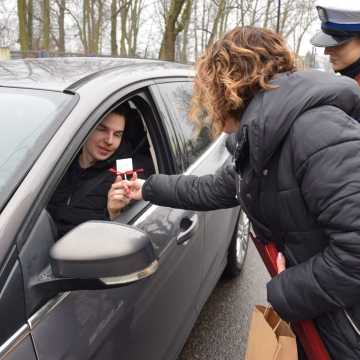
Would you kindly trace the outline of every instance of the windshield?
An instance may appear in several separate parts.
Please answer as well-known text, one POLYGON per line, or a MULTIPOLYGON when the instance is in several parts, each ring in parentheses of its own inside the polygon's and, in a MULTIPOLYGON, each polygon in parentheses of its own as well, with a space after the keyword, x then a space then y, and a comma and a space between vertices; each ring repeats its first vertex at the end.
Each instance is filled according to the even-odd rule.
POLYGON ((26 173, 56 130, 60 125, 65 115, 61 116, 61 113, 65 111, 65 107, 73 100, 74 96, 58 92, 45 91, 41 90, 6 88, 0 88, 0 122, 1 126, 0 137, 0 211, 8 199, 26 173))

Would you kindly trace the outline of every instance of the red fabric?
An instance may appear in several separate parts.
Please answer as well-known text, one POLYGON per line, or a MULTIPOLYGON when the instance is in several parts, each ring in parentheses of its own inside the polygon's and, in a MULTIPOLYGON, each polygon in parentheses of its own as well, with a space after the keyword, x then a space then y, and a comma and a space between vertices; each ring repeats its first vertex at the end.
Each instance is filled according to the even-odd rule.
POLYGON ((358 74, 355 78, 355 79, 360 86, 360 74, 358 74))
MULTIPOLYGON (((309 320, 304 320, 292 323, 292 327, 301 343, 309 360, 330 360, 330 357, 318 333, 313 321, 309 320)), ((277 270, 276 259, 278 252, 274 244, 272 243, 265 245, 251 235, 252 239, 267 269, 273 278, 277 274, 277 270)))

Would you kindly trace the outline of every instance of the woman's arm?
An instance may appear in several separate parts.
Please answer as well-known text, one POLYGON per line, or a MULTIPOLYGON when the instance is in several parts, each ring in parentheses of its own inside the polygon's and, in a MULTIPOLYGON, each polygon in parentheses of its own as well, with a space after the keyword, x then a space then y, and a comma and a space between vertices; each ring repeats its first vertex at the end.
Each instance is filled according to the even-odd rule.
POLYGON ((185 209, 205 211, 233 207, 239 205, 236 196, 236 188, 237 174, 232 165, 227 165, 218 170, 214 175, 206 175, 201 177, 190 175, 153 175, 143 185, 142 191, 144 199, 158 205, 185 209))

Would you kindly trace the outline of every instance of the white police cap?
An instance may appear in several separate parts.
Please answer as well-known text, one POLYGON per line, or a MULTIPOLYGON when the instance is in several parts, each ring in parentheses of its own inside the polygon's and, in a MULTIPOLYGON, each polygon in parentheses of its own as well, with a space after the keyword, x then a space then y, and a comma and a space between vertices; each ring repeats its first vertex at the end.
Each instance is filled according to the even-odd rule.
POLYGON ((360 0, 347 0, 345 5, 345 1, 337 0, 319 0, 316 2, 316 6, 321 22, 321 31, 316 34, 311 40, 311 42, 314 46, 323 47, 334 47, 349 41, 356 36, 360 36, 360 0))
POLYGON ((319 0, 316 2, 316 6, 322 25, 322 29, 324 30, 344 32, 360 32, 360 0, 319 0))

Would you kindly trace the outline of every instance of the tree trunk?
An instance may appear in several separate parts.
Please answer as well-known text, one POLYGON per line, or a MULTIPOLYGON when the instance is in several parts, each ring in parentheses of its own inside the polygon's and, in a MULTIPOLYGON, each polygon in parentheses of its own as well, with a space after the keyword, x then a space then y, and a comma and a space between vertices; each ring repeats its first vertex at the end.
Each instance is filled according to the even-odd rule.
POLYGON ((33 48, 32 39, 33 41, 33 0, 28 0, 27 9, 27 15, 28 41, 28 45, 30 50, 34 49, 33 48))
POLYGON ((87 41, 87 54, 91 54, 92 50, 92 38, 91 19, 91 6, 90 1, 92 0, 84 0, 85 6, 86 7, 85 12, 85 30, 87 41))
POLYGON ((20 45, 21 51, 25 51, 29 50, 29 41, 27 29, 26 5, 26 0, 18 0, 17 3, 18 12, 19 26, 19 35, 20 45))
POLYGON ((42 49, 47 50, 49 50, 50 42, 50 7, 49 0, 43 0, 43 36, 42 49))
POLYGON ((128 46, 128 52, 129 56, 136 56, 137 51, 138 39, 138 35, 140 27, 140 23, 141 15, 143 7, 143 0, 134 0, 132 1, 131 2, 131 10, 130 8, 131 16, 131 22, 129 32, 129 36, 130 40, 128 46))
POLYGON ((82 32, 81 30, 82 36, 82 41, 84 49, 84 53, 87 54, 89 53, 88 38, 88 31, 87 26, 88 20, 87 22, 88 17, 87 12, 88 14, 88 4, 89 0, 83 0, 83 7, 82 26, 82 32))
POLYGON ((118 55, 117 42, 117 17, 118 13, 117 12, 117 2, 116 0, 112 0, 111 5, 111 54, 112 56, 116 56, 118 55))
POLYGON ((203 0, 202 15, 202 20, 201 25, 202 29, 201 38, 201 50, 200 52, 202 53, 205 47, 205 43, 206 41, 205 36, 206 38, 205 27, 205 23, 206 9, 205 0, 203 0))
POLYGON ((184 11, 184 27, 182 40, 182 44, 180 56, 180 62, 185 63, 189 62, 188 61, 187 51, 188 43, 188 33, 191 16, 192 2, 192 0, 187 0, 186 7, 184 11))
POLYGON ((165 60, 174 61, 175 57, 175 44, 176 38, 178 33, 182 31, 185 23, 181 22, 177 25, 178 20, 186 0, 171 0, 169 11, 167 13, 165 19, 165 29, 162 40, 159 55, 159 59, 165 60))
POLYGON ((60 0, 59 7, 59 21, 58 19, 59 27, 59 42, 58 49, 60 53, 65 53, 65 16, 66 0, 60 0))
POLYGON ((219 29, 219 25, 225 14, 225 12, 226 0, 220 0, 217 11, 214 21, 210 37, 208 41, 207 46, 208 47, 212 45, 215 39, 218 35, 219 29))
POLYGON ((252 9, 252 14, 251 19, 250 26, 255 26, 257 18, 258 12, 258 0, 255 0, 255 4, 253 10, 252 9))
MULTIPOLYGON (((102 0, 98 0, 98 14, 96 22, 94 28, 94 50, 95 54, 99 54, 100 50, 100 46, 101 30, 103 18, 103 2, 102 0)), ((94 16, 96 18, 95 13, 94 16)))
POLYGON ((221 20, 220 31, 219 36, 222 37, 225 33, 227 29, 228 25, 228 21, 229 17, 230 9, 225 9, 224 14, 224 15, 221 20))
POLYGON ((282 7, 283 7, 283 11, 281 15, 281 19, 279 32, 282 34, 284 34, 286 23, 288 22, 289 16, 291 9, 291 4, 292 0, 290 1, 285 3, 282 7))
POLYGON ((96 49, 95 51, 96 46, 95 41, 95 3, 94 5, 95 0, 90 0, 89 13, 88 23, 89 27, 90 48, 90 53, 91 55, 95 55, 96 53, 96 49))
POLYGON ((127 56, 128 54, 126 44, 126 39, 128 35, 127 32, 127 25, 130 2, 131 1, 124 1, 121 6, 120 17, 120 26, 121 30, 120 45, 120 55, 123 56, 127 56))
POLYGON ((267 0, 265 14, 264 13, 264 18, 263 27, 266 28, 268 27, 269 22, 270 8, 272 1, 273 0, 267 0))
POLYGON ((198 56, 198 36, 197 19, 197 7, 198 1, 195 0, 194 5, 194 45, 195 61, 197 60, 198 56))

